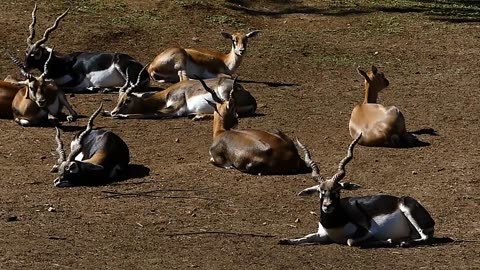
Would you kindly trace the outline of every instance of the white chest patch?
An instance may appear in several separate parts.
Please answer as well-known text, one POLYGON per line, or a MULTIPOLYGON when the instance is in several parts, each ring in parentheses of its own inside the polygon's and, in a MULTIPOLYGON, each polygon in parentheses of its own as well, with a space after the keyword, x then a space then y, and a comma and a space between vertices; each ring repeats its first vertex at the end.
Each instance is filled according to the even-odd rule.
POLYGON ((75 158, 76 161, 82 161, 84 157, 83 153, 82 152, 78 154, 75 158))
POLYGON ((337 228, 325 229, 319 222, 319 226, 318 233, 320 236, 327 235, 332 241, 336 243, 345 244, 348 238, 349 238, 355 233, 357 228, 354 224, 350 223, 347 224, 343 227, 337 228))
POLYGON ((93 87, 100 87, 104 88, 109 87, 119 87, 123 85, 125 81, 125 80, 121 75, 116 69, 114 65, 113 65, 108 68, 109 69, 99 71, 91 72, 87 74, 86 79, 88 79, 93 87))

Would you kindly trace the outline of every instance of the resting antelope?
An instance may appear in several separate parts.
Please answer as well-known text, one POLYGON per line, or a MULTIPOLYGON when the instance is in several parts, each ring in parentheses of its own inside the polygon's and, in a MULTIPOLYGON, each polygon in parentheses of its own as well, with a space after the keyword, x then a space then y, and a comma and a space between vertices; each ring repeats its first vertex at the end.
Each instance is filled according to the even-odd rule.
POLYGON ((406 146, 416 141, 415 137, 406 131, 404 116, 398 108, 394 106, 386 107, 377 103, 378 92, 389 86, 389 81, 385 78, 383 73, 378 71, 376 67, 372 65, 372 70, 367 73, 359 68, 357 70, 365 79, 365 96, 363 104, 356 105, 352 112, 349 124, 350 135, 355 138, 362 132, 362 137, 359 142, 360 145, 371 146, 384 146, 395 147, 406 146))
POLYGON ((224 168, 234 168, 242 172, 253 174, 292 174, 309 172, 308 166, 301 158, 294 143, 290 138, 280 131, 272 133, 263 130, 253 129, 233 129, 238 123, 235 103, 235 94, 236 88, 232 89, 227 100, 223 99, 217 96, 216 92, 207 85, 204 81, 199 79, 203 86, 211 95, 214 103, 208 101, 215 110, 213 124, 213 142, 209 151, 211 157, 210 161, 215 165, 224 168))
MULTIPOLYGON (((208 104, 208 101, 213 102, 211 94, 205 91, 203 87, 199 81, 190 80, 179 82, 160 92, 146 93, 134 93, 133 91, 138 88, 139 78, 136 83, 129 86, 126 83, 120 91, 117 106, 110 112, 106 111, 105 114, 117 118, 125 119, 140 118, 168 118, 194 115, 193 120, 198 120, 214 113, 214 109, 208 104)), ((241 116, 251 115, 255 113, 257 103, 254 97, 234 80, 224 77, 209 79, 205 83, 211 88, 215 88, 219 96, 227 99, 231 89, 236 88, 235 94, 237 110, 241 116)))
POLYGON ((282 239, 279 244, 327 244, 332 243, 347 244, 351 246, 370 247, 393 246, 407 246, 414 243, 426 242, 432 239, 434 231, 434 221, 424 207, 417 201, 410 197, 398 197, 387 195, 374 195, 362 197, 340 198, 341 189, 354 190, 361 187, 353 183, 340 182, 346 175, 345 167, 353 157, 353 147, 361 139, 362 133, 348 147, 347 156, 341 160, 337 173, 333 177, 326 179, 320 174, 318 165, 311 160, 310 154, 304 145, 299 146, 305 151, 306 159, 312 169, 312 176, 319 184, 305 189, 298 194, 302 196, 306 195, 319 194, 320 200, 320 216, 318 231, 298 239, 282 239))
POLYGON ((22 87, 11 82, 7 81, 0 81, 0 118, 5 119, 13 119, 12 103, 17 93, 22 87))
POLYGON ((221 33, 223 37, 231 40, 232 44, 231 51, 227 54, 223 54, 217 51, 206 49, 197 49, 169 48, 164 51, 155 57, 153 61, 148 68, 148 72, 151 78, 160 82, 167 81, 174 82, 186 80, 197 77, 204 79, 213 78, 222 75, 231 75, 235 74, 241 63, 246 52, 248 40, 256 36, 260 32, 257 30, 246 34, 242 32, 231 34, 224 32, 221 33))
MULTIPOLYGON (((49 67, 49 78, 54 79, 56 84, 65 91, 78 92, 99 90, 111 88, 120 87, 124 84, 126 79, 122 74, 126 73, 128 67, 131 76, 137 76, 142 68, 144 66, 126 54, 118 53, 99 53, 75 52, 65 55, 54 52, 49 67)), ((27 46, 25 57, 25 67, 27 71, 36 68, 43 72, 46 61, 52 49, 44 45, 48 38, 50 33, 56 29, 61 19, 65 17, 69 10, 68 9, 56 19, 53 25, 45 31, 42 38, 35 42, 33 42, 35 35, 36 12, 37 6, 35 5, 32 14, 32 22, 29 27, 30 34, 27 40, 27 46)), ((149 77, 147 73, 143 71, 141 85, 148 85, 149 81, 149 77)))
POLYGON ((71 153, 66 157, 62 141, 60 137, 60 132, 57 127, 55 139, 57 143, 56 150, 59 156, 57 163, 52 169, 52 172, 57 172, 58 176, 53 183, 57 187, 66 187, 80 185, 96 185, 124 177, 130 160, 129 151, 128 147, 122 139, 111 131, 93 128, 93 122, 95 118, 101 111, 102 104, 89 119, 86 129, 77 135, 71 143, 71 153))
POLYGON ((58 89, 55 83, 51 80, 46 78, 49 69, 47 67, 54 51, 50 51, 50 55, 45 64, 44 72, 38 77, 26 72, 22 63, 17 59, 9 55, 13 62, 19 67, 22 74, 26 79, 25 81, 19 81, 12 83, 20 87, 12 101, 11 108, 13 115, 14 121, 23 126, 35 126, 47 124, 48 122, 56 124, 64 106, 66 107, 70 114, 67 118, 67 122, 75 121, 78 115, 69 103, 62 91, 58 89))

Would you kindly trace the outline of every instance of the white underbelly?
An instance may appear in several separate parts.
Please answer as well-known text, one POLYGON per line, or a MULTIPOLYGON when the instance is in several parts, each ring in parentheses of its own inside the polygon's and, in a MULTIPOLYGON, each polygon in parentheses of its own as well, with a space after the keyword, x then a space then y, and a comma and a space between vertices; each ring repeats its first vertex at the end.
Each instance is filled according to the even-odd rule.
POLYGON ((395 212, 388 215, 377 216, 372 219, 370 230, 373 236, 380 240, 395 239, 400 239, 405 238, 410 236, 410 231, 411 231, 408 219, 405 216, 400 210, 395 211, 395 212))
POLYGON ((348 223, 343 227, 337 228, 325 229, 319 222, 319 225, 318 234, 322 236, 326 234, 328 234, 328 236, 332 241, 336 243, 344 244, 346 243, 348 238, 349 238, 356 232, 357 228, 354 224, 350 223, 348 223))
POLYGON ((91 85, 89 86, 98 87, 120 87, 125 84, 125 79, 121 75, 116 69, 114 65, 113 65, 108 68, 109 69, 99 71, 91 72, 86 75, 86 78, 90 81, 91 85))
POLYGON ((188 114, 213 114, 214 110, 214 108, 208 104, 206 100, 210 101, 210 102, 214 103, 213 98, 212 100, 211 94, 207 93, 203 95, 199 95, 188 98, 187 102, 187 106, 188 114))

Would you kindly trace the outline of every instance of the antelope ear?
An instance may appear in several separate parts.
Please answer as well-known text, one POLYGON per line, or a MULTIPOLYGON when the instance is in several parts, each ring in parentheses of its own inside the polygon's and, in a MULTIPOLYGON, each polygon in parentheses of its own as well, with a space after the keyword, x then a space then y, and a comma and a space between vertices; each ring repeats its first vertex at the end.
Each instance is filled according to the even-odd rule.
POLYGON ((232 39, 232 35, 229 33, 225 32, 221 32, 221 34, 224 38, 228 39, 232 39))
POLYGON ((305 189, 298 193, 297 196, 307 196, 316 194, 320 193, 320 189, 319 185, 317 185, 305 189))
POLYGON ((377 67, 373 65, 372 65, 371 69, 374 75, 376 75, 378 71, 377 67))
POLYGON ((366 81, 370 83, 371 81, 366 72, 360 69, 360 67, 357 67, 357 72, 364 77, 366 81))
POLYGON ((249 38, 256 37, 259 32, 260 34, 260 30, 255 30, 253 31, 252 31, 246 34, 246 37, 249 38))
POLYGON ((356 190, 361 188, 361 186, 357 184, 349 182, 343 182, 339 183, 342 188, 342 189, 349 190, 356 190))

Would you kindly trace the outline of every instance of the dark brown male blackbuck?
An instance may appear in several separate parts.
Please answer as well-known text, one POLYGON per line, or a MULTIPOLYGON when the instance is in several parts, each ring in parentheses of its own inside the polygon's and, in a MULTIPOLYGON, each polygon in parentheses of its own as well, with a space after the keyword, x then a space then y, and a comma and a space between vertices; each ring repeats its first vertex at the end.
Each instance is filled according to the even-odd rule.
POLYGON ((217 77, 220 75, 234 75, 242 62, 247 50, 248 40, 256 36, 260 32, 257 30, 247 33, 239 32, 234 34, 230 34, 225 32, 221 33, 224 38, 231 40, 232 44, 231 50, 227 55, 214 50, 193 48, 189 49, 179 48, 169 48, 156 56, 148 68, 148 72, 153 80, 164 82, 162 81, 176 82, 186 80, 190 78, 200 78, 205 79, 217 77))
MULTIPOLYGON (((124 84, 126 79, 122 74, 126 74, 128 68, 131 77, 136 77, 142 69, 143 65, 127 54, 117 53, 99 53, 75 52, 70 54, 66 54, 54 53, 48 67, 49 71, 48 77, 54 80, 58 87, 62 88, 64 91, 79 92, 101 90, 120 87, 124 84)), ((35 35, 36 14, 37 6, 35 5, 32 14, 32 21, 29 27, 30 36, 27 39, 27 48, 25 54, 25 61, 24 65, 27 70, 36 69, 43 71, 46 62, 52 49, 44 45, 48 40, 49 34, 58 27, 59 23, 68 13, 68 9, 56 19, 53 25, 45 31, 42 38, 35 42, 33 42, 35 35)), ((143 71, 141 84, 148 85, 149 79, 147 72, 143 71)))
POLYGON ((89 119, 86 129, 77 135, 71 143, 71 153, 66 157, 61 138, 59 129, 57 127, 55 139, 57 143, 56 150, 59 156, 57 164, 53 166, 52 172, 57 172, 58 176, 54 181, 55 187, 67 187, 81 185, 97 185, 116 180, 122 179, 126 177, 126 172, 130 159, 128 146, 119 136, 108 130, 93 128, 93 122, 95 118, 101 111, 103 105, 101 105, 92 115, 89 119))
POLYGON ((312 177, 318 184, 303 190, 298 195, 302 196, 306 195, 319 194, 320 202, 320 217, 318 231, 296 239, 283 239, 278 243, 291 245, 306 244, 326 244, 335 243, 361 247, 408 246, 414 243, 427 242, 432 239, 434 231, 434 221, 425 208, 417 201, 410 197, 398 197, 387 195, 373 195, 369 196, 340 198, 341 189, 354 190, 361 187, 357 184, 346 182, 341 182, 346 175, 345 167, 353 159, 353 149, 363 135, 359 134, 355 140, 348 147, 347 156, 340 161, 337 173, 333 177, 326 179, 320 175, 319 167, 311 158, 310 154, 306 147, 300 144, 306 155, 306 160, 312 169, 312 177))
POLYGON ((224 168, 234 168, 242 172, 253 174, 293 174, 309 172, 309 168, 305 162, 300 156, 293 141, 290 138, 280 131, 273 133, 257 129, 234 129, 238 123, 236 108, 235 95, 236 87, 232 88, 227 100, 219 97, 213 89, 209 88, 204 81, 200 79, 200 81, 206 91, 210 93, 214 102, 208 101, 214 109, 213 132, 213 142, 210 148, 211 162, 215 165, 224 168))
POLYGON ((17 81, 10 84, 20 87, 13 99, 11 104, 11 108, 14 121, 23 126, 41 126, 51 124, 57 125, 59 119, 62 114, 62 110, 65 105, 70 114, 67 118, 67 122, 75 121, 78 115, 72 107, 65 96, 63 91, 59 90, 53 80, 46 78, 49 71, 47 67, 50 62, 53 51, 50 50, 49 57, 45 63, 44 71, 40 76, 36 77, 26 71, 22 63, 13 56, 9 55, 12 60, 19 68, 22 74, 27 79, 24 81, 17 81))
MULTIPOLYGON (((105 114, 113 117, 122 119, 141 118, 167 118, 187 116, 194 116, 192 120, 198 120, 214 114, 214 109, 210 106, 208 102, 213 102, 211 94, 205 90, 200 82, 195 80, 188 80, 177 83, 160 92, 146 93, 137 93, 132 92, 139 87, 139 77, 136 83, 129 85, 125 84, 120 91, 116 107, 110 112, 106 111, 105 114)), ((255 98, 239 84, 233 79, 225 77, 218 77, 220 78, 209 79, 205 81, 208 87, 214 89, 218 96, 224 99, 228 99, 231 89, 235 88, 235 96, 237 112, 242 116, 254 115, 257 106, 255 98)))
POLYGON ((365 80, 365 97, 363 103, 355 106, 351 114, 349 125, 350 134, 352 138, 356 138, 361 132, 362 136, 359 142, 360 145, 369 146, 403 147, 411 145, 417 141, 415 137, 407 132, 405 124, 405 119, 402 113, 397 107, 393 106, 386 107, 377 103, 378 93, 382 90, 389 86, 389 82, 382 72, 378 71, 377 67, 373 66, 371 71, 366 72, 358 68, 357 71, 365 80))

